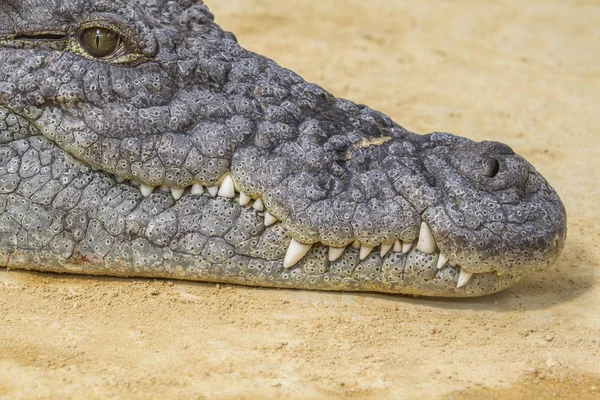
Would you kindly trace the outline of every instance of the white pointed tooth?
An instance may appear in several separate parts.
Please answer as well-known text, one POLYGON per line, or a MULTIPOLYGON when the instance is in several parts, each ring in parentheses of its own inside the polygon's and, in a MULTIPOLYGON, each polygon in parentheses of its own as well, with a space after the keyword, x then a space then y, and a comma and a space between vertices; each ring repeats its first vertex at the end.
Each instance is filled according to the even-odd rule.
POLYGON ((227 198, 233 198, 235 197, 235 193, 234 182, 232 177, 231 174, 227 174, 221 183, 218 193, 219 196, 227 198))
POLYGON ((164 184, 159 187, 159 189, 160 191, 167 192, 167 193, 171 191, 171 188, 165 184, 164 184))
POLYGON ((437 247, 435 240, 428 225, 424 222, 422 222, 418 241, 417 246, 417 250, 418 250, 424 253, 431 254, 436 251, 437 247))
POLYGON ((382 242, 380 250, 380 256, 383 257, 389 253, 393 246, 392 244, 388 245, 389 244, 383 244, 382 242))
POLYGON ((364 260, 365 259, 370 255, 374 248, 366 245, 362 245, 360 250, 360 254, 359 256, 360 260, 364 260))
POLYGON ((339 248, 331 247, 329 249, 329 254, 328 258, 330 262, 333 262, 339 259, 343 254, 346 248, 346 247, 339 248))
POLYGON ((124 178, 117 176, 115 176, 115 179, 117 183, 122 183, 126 180, 124 178))
POLYGON ((191 192, 192 195, 202 195, 204 192, 204 186, 198 183, 194 183, 192 187, 191 192))
POLYGON ((437 269, 441 269, 445 266, 448 261, 448 258, 442 253, 440 253, 437 263, 437 269))
POLYGON ((257 210, 258 211, 264 211, 264 204, 261 198, 256 199, 253 205, 253 208, 257 210))
POLYGON ((407 243, 403 243, 402 246, 402 253, 406 254, 407 253, 410 251, 413 245, 413 243, 411 242, 407 243))
POLYGON ((171 188, 171 193, 174 199, 177 200, 178 200, 183 196, 185 188, 171 188))
POLYGON ((291 268, 301 260, 308 252, 312 246, 311 244, 307 245, 299 242, 292 238, 284 260, 284 268, 291 268))
POLYGON ((267 228, 268 227, 274 224, 278 221, 278 219, 268 212, 265 213, 265 219, 264 224, 267 228))
POLYGON ((396 240, 394 244, 393 251, 397 253, 401 252, 402 250, 402 242, 400 240, 396 240))
POLYGON ((207 189, 209 193, 212 197, 216 197, 219 191, 219 187, 217 186, 210 186, 212 187, 207 187, 207 189))
POLYGON ((361 248, 361 243, 357 240, 355 240, 352 244, 352 248, 357 250, 361 248))
POLYGON ((140 187, 141 192, 144 197, 146 197, 150 196, 153 192, 155 188, 155 187, 143 184, 140 187))
POLYGON ((251 201, 251 197, 246 194, 242 192, 241 191, 239 201, 240 205, 245 206, 251 201))
POLYGON ((469 281, 473 275, 473 273, 468 272, 461 268, 460 271, 459 277, 458 279, 457 288, 460 288, 466 285, 469 281))

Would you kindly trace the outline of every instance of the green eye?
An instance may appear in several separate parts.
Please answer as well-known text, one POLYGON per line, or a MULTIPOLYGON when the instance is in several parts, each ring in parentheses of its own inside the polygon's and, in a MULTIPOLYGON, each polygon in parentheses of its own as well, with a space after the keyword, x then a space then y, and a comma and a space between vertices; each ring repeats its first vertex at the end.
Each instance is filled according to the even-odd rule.
POLYGON ((112 55, 120 48, 121 42, 121 36, 117 33, 109 29, 97 27, 89 28, 85 29, 81 36, 81 44, 86 51, 92 56, 98 58, 104 58, 112 55))

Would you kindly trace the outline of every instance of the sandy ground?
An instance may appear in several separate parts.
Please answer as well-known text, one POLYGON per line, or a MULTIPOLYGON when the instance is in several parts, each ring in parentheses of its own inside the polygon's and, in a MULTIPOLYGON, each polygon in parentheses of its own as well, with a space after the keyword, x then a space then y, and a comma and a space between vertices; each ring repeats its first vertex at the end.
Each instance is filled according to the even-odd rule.
POLYGON ((491 139, 506 142, 536 165, 562 196, 569 213, 569 236, 563 256, 549 271, 531 276, 510 290, 492 296, 467 300, 437 300, 385 295, 305 292, 165 281, 81 277, 0 271, 0 398, 305 398, 309 397, 400 398, 600 398, 600 224, 600 171, 600 3, 596 0, 522 1, 348 0, 307 1, 303 0, 207 0, 221 25, 235 32, 243 45, 268 56, 337 94, 382 110, 409 129, 423 133, 442 129, 478 140, 491 139))

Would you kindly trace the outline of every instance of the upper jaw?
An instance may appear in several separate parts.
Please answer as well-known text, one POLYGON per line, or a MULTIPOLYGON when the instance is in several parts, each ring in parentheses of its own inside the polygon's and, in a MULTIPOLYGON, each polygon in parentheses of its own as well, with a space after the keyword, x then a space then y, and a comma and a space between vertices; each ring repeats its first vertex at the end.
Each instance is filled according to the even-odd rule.
MULTIPOLYGON (((319 240, 305 241, 295 235, 293 228, 294 221, 292 216, 278 213, 277 207, 272 207, 272 197, 246 193, 239 183, 237 177, 228 171, 213 183, 197 182, 185 188, 163 186, 155 187, 133 181, 128 184, 137 185, 141 194, 146 197, 152 196, 154 192, 161 191, 170 192, 175 202, 189 195, 203 195, 227 199, 247 207, 251 207, 264 218, 265 227, 281 224, 291 240, 284 261, 286 268, 293 268, 314 246, 328 246, 329 262, 336 262, 347 251, 358 251, 360 261, 377 254, 383 259, 395 253, 408 254, 417 252, 435 257, 437 269, 446 268, 460 270, 457 283, 459 287, 467 284, 474 273, 496 272, 490 263, 469 264, 457 249, 457 243, 452 241, 457 237, 445 228, 444 221, 450 221, 443 209, 433 205, 418 213, 416 206, 411 206, 415 217, 410 230, 400 239, 381 241, 360 240, 354 236, 349 242, 334 245, 322 242, 319 240)), ((128 185, 126 181, 116 176, 112 176, 117 184, 128 185)))
MULTIPOLYGON (((469 269, 461 267, 450 258, 450 254, 441 249, 441 240, 436 231, 436 226, 425 218, 426 212, 423 220, 419 220, 419 225, 412 241, 395 241, 376 246, 369 246, 356 241, 352 246, 326 249, 321 243, 306 246, 295 240, 285 236, 279 237, 277 243, 288 246, 286 251, 277 258, 289 270, 303 269, 312 262, 321 263, 315 254, 326 253, 330 261, 322 261, 331 268, 346 265, 350 260, 355 263, 353 269, 370 265, 378 265, 382 268, 392 268, 410 260, 430 265, 426 276, 435 276, 434 282, 444 285, 436 288, 429 283, 429 292, 414 289, 416 294, 425 294, 454 296, 478 295, 496 291, 517 280, 519 272, 502 277, 492 273, 473 273, 469 269)), ((208 196, 212 202, 230 201, 238 203, 246 207, 246 212, 263 217, 265 237, 274 234, 279 235, 285 231, 284 222, 279 221, 268 209, 268 203, 258 196, 250 197, 241 192, 232 175, 226 174, 220 181, 219 185, 209 187, 199 186, 187 188, 179 200, 169 199, 172 195, 155 190, 152 194, 148 194, 149 202, 160 203, 175 210, 188 199, 194 201, 194 196, 208 196), (200 188, 204 193, 200 194, 200 188)), ((85 174, 106 176, 103 180, 116 188, 134 194, 141 190, 128 182, 119 182, 104 171, 95 172, 79 164, 85 174)), ((399 291, 410 293, 411 285, 400 280, 401 289, 385 289, 392 291, 399 291)), ((169 268, 165 265, 165 271, 169 268)))
POLYGON ((508 164, 512 163, 514 171, 526 171, 524 176, 520 172, 512 186, 503 181, 497 188, 478 188, 475 183, 469 182, 451 165, 444 162, 438 163, 439 155, 435 155, 436 162, 432 162, 426 157, 425 164, 431 172, 440 176, 441 189, 447 194, 443 202, 430 206, 423 212, 422 217, 429 225, 442 252, 447 255, 451 263, 473 273, 495 272, 499 275, 510 274, 521 274, 532 271, 543 270, 556 261, 564 246, 567 228, 565 208, 556 192, 542 176, 525 160, 517 155, 511 155, 508 164), (455 184, 461 184, 461 191, 455 191, 455 184))

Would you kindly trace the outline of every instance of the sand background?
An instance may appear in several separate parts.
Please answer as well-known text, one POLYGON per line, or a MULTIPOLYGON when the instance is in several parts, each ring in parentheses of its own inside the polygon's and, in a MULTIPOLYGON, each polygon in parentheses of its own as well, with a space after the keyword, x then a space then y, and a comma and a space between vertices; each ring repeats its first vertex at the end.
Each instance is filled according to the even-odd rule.
POLYGON ((304 398, 308 397, 393 398, 504 398, 600 398, 600 208, 600 1, 534 0, 527 1, 341 0, 206 0, 222 26, 235 32, 243 45, 272 58, 336 94, 385 112, 408 129, 419 132, 448 131, 478 140, 490 139, 506 142, 532 162, 560 193, 569 213, 569 232, 565 251, 558 263, 547 271, 526 278, 514 288, 492 296, 463 300, 437 300, 386 295, 325 293, 165 281, 66 276, 0 270, 0 398, 304 398))

